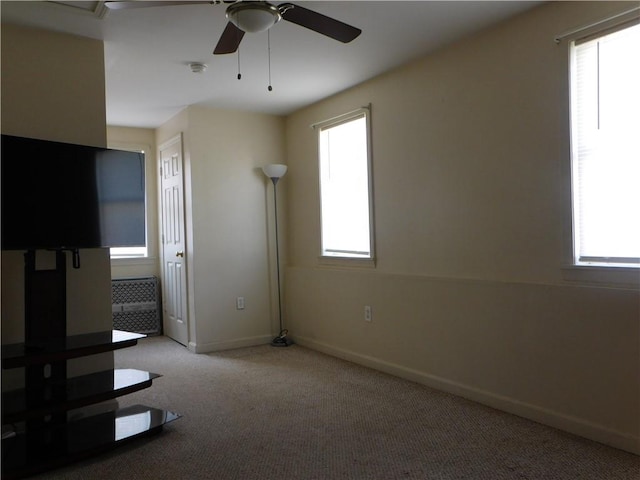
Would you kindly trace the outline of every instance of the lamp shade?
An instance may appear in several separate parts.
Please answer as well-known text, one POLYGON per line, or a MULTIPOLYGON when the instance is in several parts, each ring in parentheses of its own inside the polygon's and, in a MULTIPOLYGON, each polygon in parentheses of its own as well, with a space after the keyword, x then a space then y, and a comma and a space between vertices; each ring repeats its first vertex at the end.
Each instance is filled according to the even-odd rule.
POLYGON ((287 169, 287 165, 281 164, 271 164, 261 168, 266 176, 272 179, 276 178, 276 179, 280 178, 285 175, 287 169))

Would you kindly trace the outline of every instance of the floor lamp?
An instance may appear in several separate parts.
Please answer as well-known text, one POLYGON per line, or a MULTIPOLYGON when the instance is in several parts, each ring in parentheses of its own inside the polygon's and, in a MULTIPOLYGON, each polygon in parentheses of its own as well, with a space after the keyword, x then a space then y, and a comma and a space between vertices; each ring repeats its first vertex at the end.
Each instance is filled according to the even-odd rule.
POLYGON ((263 171, 266 176, 271 179, 273 184, 274 206, 275 230, 276 256, 277 286, 279 323, 280 331, 279 335, 272 340, 271 345, 282 347, 291 345, 293 342, 287 336, 289 330, 283 329, 282 318, 281 291, 280 278, 279 240, 278 237, 278 217, 277 190, 276 186, 278 181, 287 172, 287 166, 282 164, 273 164, 263 167, 263 171))

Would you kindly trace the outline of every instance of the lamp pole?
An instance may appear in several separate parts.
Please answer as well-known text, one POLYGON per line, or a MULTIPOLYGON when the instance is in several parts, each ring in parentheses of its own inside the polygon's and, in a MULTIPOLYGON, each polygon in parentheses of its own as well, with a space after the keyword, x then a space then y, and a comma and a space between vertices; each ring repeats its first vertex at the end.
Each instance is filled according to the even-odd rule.
POLYGON ((263 167, 263 171, 268 178, 270 178, 273 184, 274 211, 275 229, 276 259, 277 287, 278 306, 279 326, 280 330, 279 335, 272 340, 271 346, 288 346, 292 344, 291 340, 287 338, 288 330, 283 328, 282 317, 281 289, 280 270, 279 242, 278 231, 278 215, 277 192, 277 184, 279 180, 287 171, 287 166, 280 164, 274 164, 263 167))
POLYGON ((278 177, 271 178, 273 185, 274 209, 275 231, 276 257, 277 287, 278 301, 279 326, 281 335, 282 333, 282 315, 281 298, 280 275, 280 265, 279 248, 278 225, 278 213, 277 194, 277 190, 276 186, 279 179, 278 177))

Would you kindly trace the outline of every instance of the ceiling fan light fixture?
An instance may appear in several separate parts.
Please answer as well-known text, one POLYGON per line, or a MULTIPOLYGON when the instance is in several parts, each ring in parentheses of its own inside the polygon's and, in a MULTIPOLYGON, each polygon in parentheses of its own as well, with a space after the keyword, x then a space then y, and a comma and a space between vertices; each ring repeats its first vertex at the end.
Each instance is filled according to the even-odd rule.
POLYGON ((242 31, 252 33, 264 31, 270 28, 282 18, 281 14, 277 7, 267 2, 259 2, 238 2, 229 6, 226 11, 226 16, 230 22, 242 31))

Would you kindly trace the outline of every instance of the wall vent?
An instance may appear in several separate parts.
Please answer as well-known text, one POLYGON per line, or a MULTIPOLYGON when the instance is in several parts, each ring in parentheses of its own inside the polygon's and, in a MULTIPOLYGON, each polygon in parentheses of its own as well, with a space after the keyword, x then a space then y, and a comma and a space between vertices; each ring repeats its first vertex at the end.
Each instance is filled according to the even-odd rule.
POLYGON ((150 335, 158 335, 162 334, 161 310, 159 288, 157 277, 149 277, 112 279, 112 305, 113 325, 114 329, 150 335))

